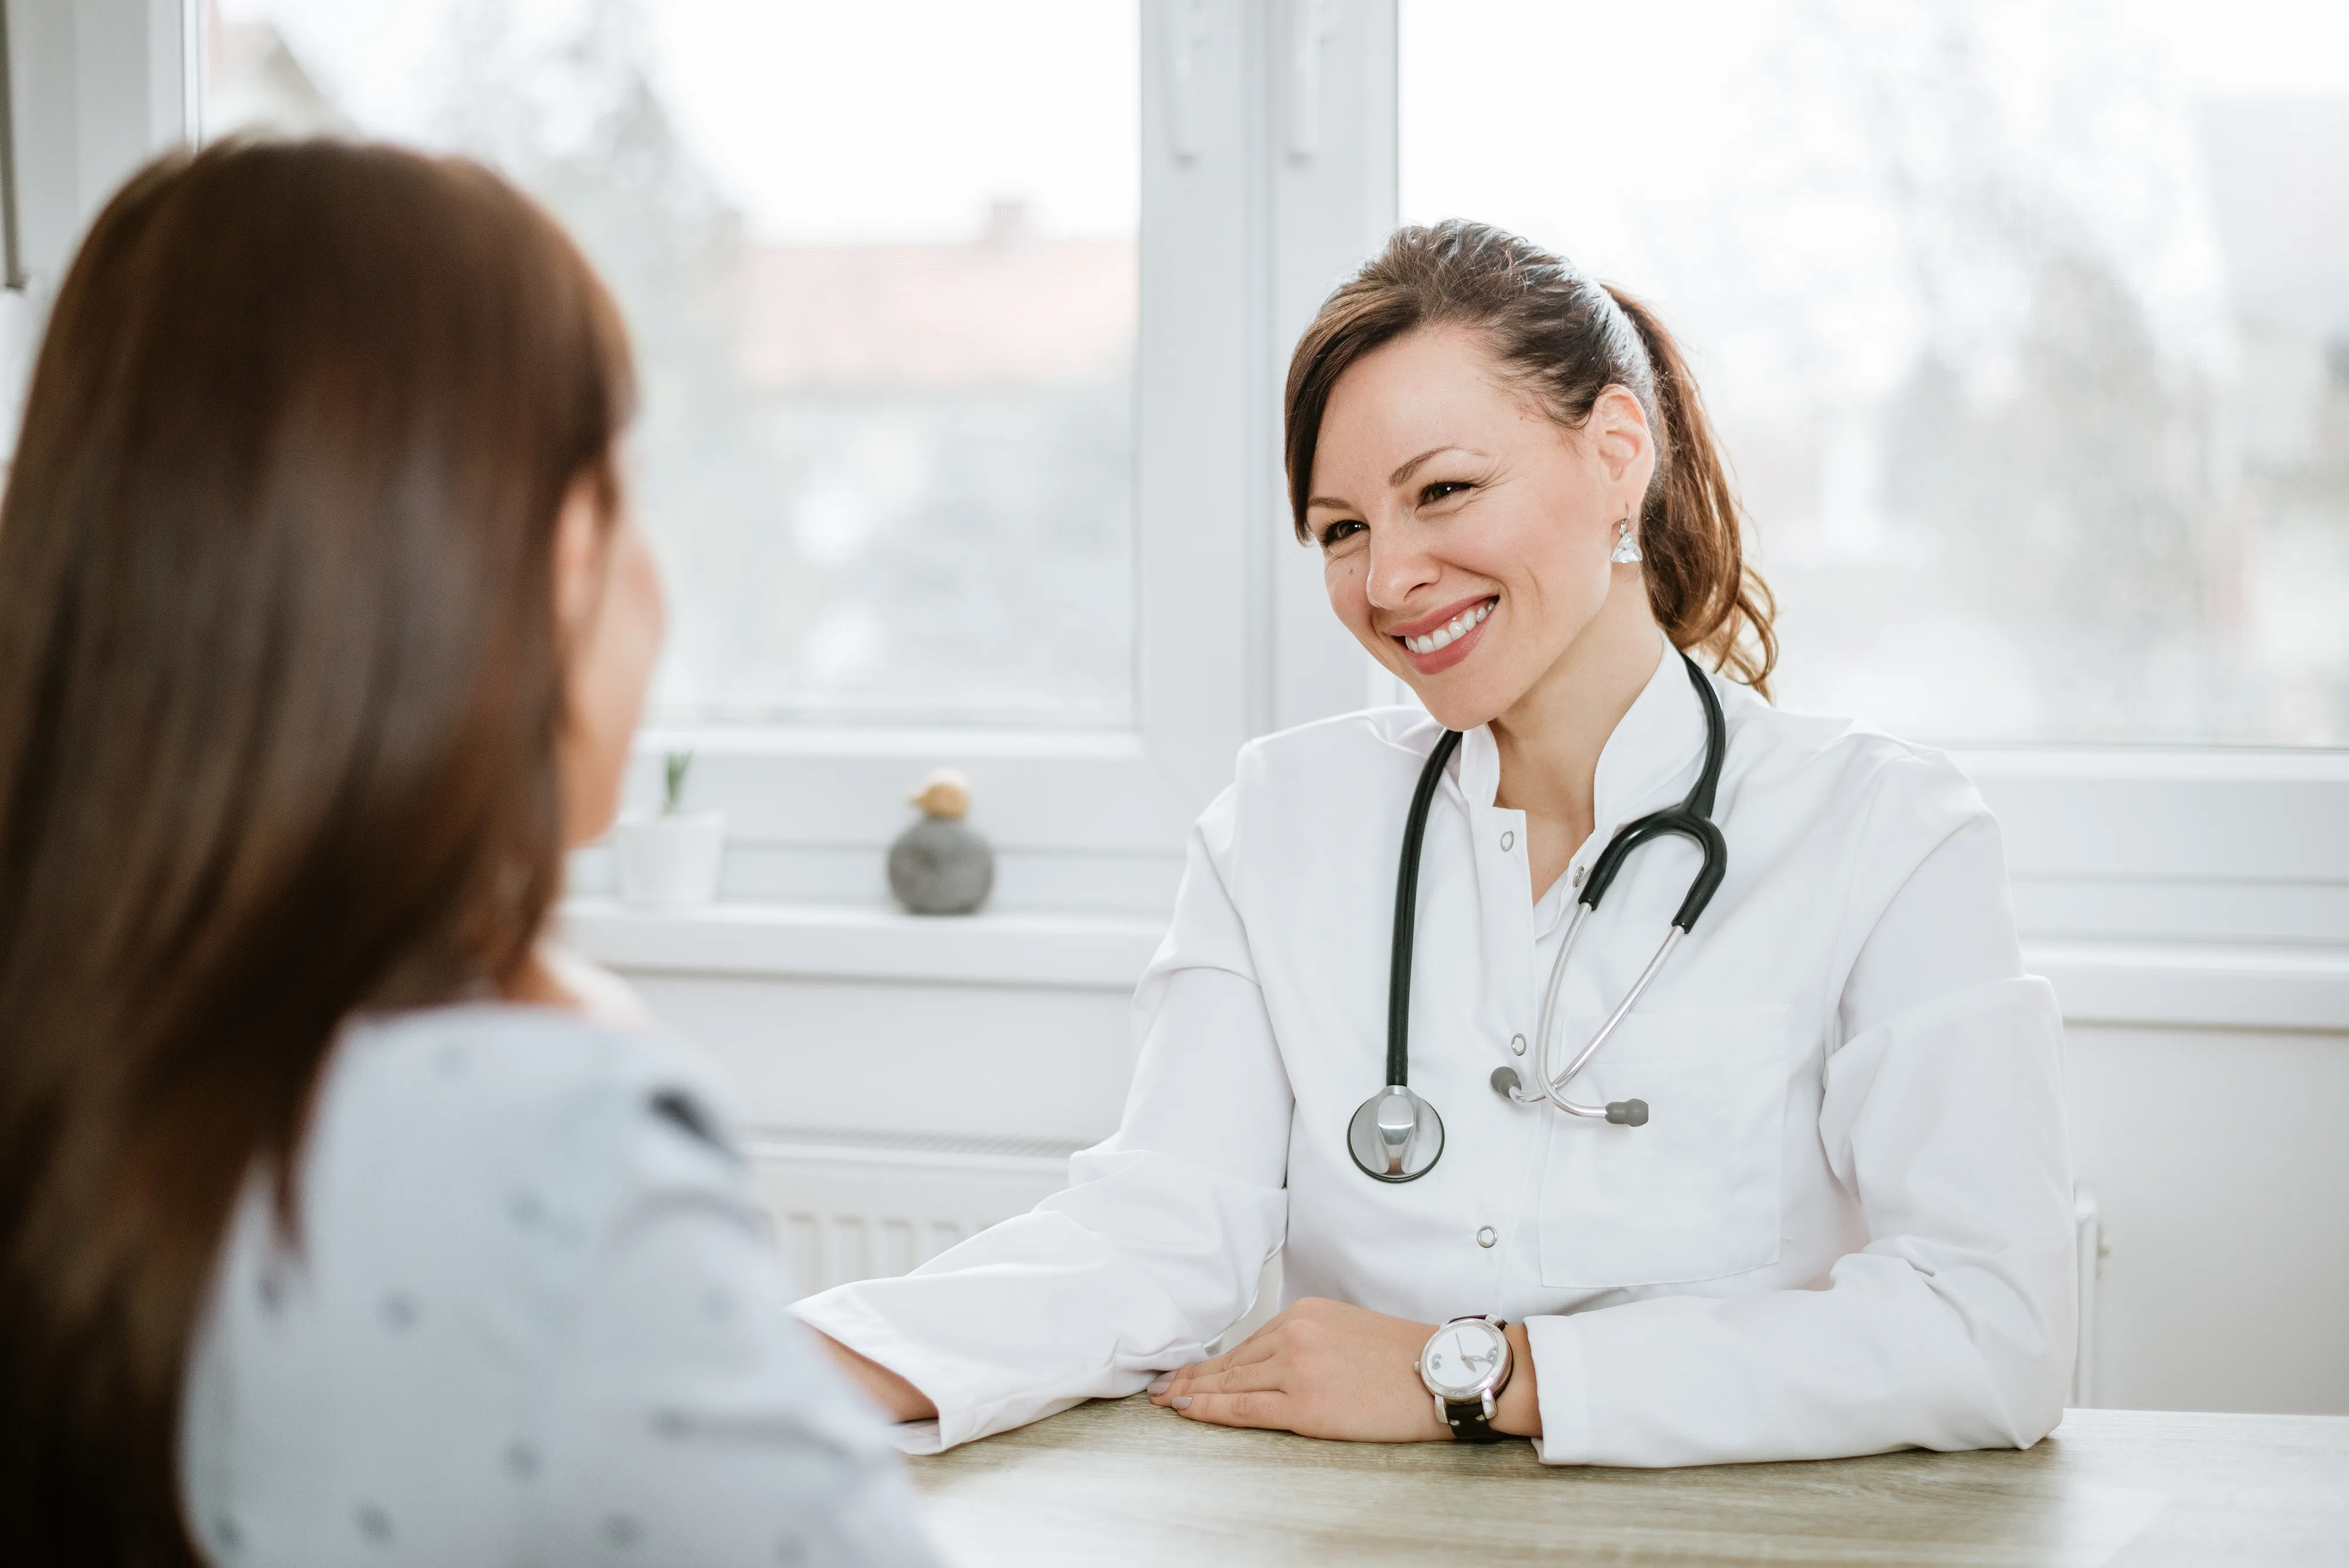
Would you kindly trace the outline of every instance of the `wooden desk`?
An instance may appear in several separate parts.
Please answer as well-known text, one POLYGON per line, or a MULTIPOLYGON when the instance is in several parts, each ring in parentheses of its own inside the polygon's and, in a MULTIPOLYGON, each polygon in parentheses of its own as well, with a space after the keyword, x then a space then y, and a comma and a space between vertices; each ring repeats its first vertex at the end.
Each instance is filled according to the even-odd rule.
POLYGON ((1910 1452, 1847 1460, 1665 1470, 1542 1468, 1526 1445, 1350 1445, 1192 1424, 1138 1397, 1081 1407, 1048 1421, 913 1464, 929 1530, 954 1568, 1071 1564, 1116 1568, 1427 1564, 1634 1563, 1996 1565, 2349 1564, 2349 1418, 2078 1410, 2034 1449, 1952 1454, 1910 1452))

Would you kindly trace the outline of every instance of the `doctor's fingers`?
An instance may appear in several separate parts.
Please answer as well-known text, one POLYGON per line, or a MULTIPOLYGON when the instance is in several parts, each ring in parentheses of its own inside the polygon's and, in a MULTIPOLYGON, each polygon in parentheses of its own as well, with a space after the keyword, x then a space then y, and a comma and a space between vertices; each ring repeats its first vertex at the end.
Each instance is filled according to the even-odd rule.
POLYGON ((1232 1427, 1285 1430, 1293 1429, 1288 1396, 1276 1389, 1193 1395, 1178 1413, 1186 1419, 1232 1427))
POLYGON ((1247 1364, 1213 1370, 1191 1369, 1193 1376, 1179 1379, 1168 1389, 1167 1399, 1214 1393, 1257 1392, 1287 1387, 1292 1368, 1280 1360, 1268 1358, 1247 1364))
POLYGON ((1149 1388, 1154 1401, 1164 1404, 1171 1396, 1183 1393, 1191 1381, 1218 1373, 1236 1366, 1251 1365, 1268 1360, 1279 1352, 1280 1339, 1276 1335, 1268 1336, 1263 1329, 1241 1345, 1223 1355, 1187 1366, 1154 1379, 1149 1388))
POLYGON ((1222 1355, 1183 1369, 1186 1373, 1195 1376, 1267 1361, 1279 1354, 1285 1338, 1268 1324, 1237 1346, 1222 1355))

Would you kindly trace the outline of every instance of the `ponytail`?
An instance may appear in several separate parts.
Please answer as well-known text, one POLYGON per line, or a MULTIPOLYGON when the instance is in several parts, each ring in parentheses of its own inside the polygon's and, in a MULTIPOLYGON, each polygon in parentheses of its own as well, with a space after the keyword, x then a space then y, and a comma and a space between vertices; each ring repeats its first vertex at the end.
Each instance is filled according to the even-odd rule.
POLYGON ((1309 538, 1306 505, 1321 418, 1330 391, 1346 369, 1379 347, 1426 327, 1454 322, 1481 332, 1502 365, 1564 425, 1580 430, 1607 388, 1619 385, 1639 399, 1653 433, 1657 462, 1639 517, 1643 574, 1652 612, 1672 643, 1765 696, 1777 655, 1772 593, 1743 556, 1742 510, 1696 385, 1678 345, 1651 310, 1628 294, 1594 282, 1563 259, 1489 225, 1457 221, 1398 230, 1382 254, 1331 295, 1300 340, 1291 361, 1286 397, 1286 459, 1295 526, 1300 539, 1309 538))
POLYGON ((1695 381, 1674 337, 1649 306, 1619 287, 1602 286, 1639 337, 1654 386, 1650 417, 1659 423, 1657 467, 1643 502, 1639 534, 1651 611, 1677 648, 1702 650, 1716 669, 1768 696, 1768 679, 1777 660, 1774 597, 1764 581, 1744 559, 1740 505, 1695 381))

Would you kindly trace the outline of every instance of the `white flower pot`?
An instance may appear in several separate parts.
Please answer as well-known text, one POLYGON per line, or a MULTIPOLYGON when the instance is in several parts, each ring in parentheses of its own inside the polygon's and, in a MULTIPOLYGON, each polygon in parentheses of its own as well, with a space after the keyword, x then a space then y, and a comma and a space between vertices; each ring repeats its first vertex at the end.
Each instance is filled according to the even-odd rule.
POLYGON ((623 898, 628 905, 649 908, 672 908, 709 903, 717 893, 724 842, 725 816, 719 810, 660 815, 621 822, 615 833, 619 886, 623 898))

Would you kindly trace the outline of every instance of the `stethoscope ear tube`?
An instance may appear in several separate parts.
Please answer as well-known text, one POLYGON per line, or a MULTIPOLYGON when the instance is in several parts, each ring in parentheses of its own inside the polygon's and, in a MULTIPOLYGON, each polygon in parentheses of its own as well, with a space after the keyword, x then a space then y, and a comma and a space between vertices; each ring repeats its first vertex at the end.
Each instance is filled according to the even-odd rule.
POLYGON ((1585 1107, 1554 1096, 1529 1096, 1525 1093, 1520 1076, 1513 1067, 1504 1065, 1495 1069, 1490 1080, 1494 1092, 1517 1104, 1533 1105, 1547 1099, 1570 1114, 1602 1118, 1612 1125, 1645 1126, 1649 1118, 1649 1107, 1644 1100, 1633 1099, 1608 1103, 1602 1107, 1585 1107))

